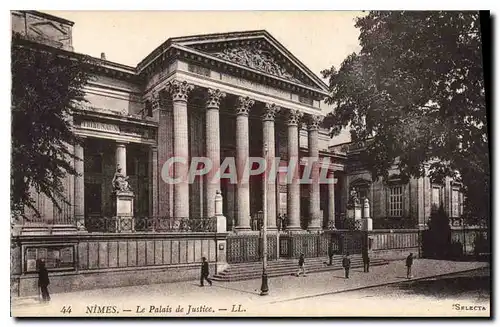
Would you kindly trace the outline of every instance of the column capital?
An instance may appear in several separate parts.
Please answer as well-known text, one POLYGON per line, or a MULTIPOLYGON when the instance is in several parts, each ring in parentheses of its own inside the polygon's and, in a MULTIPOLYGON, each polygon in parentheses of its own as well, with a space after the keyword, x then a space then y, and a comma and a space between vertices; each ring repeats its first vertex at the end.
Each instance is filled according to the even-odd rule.
POLYGON ((281 109, 282 108, 273 103, 266 103, 265 106, 264 110, 264 114, 262 116, 262 120, 265 121, 274 121, 276 115, 281 109))
POLYGON ((167 84, 166 88, 167 92, 169 92, 172 97, 173 102, 180 101, 187 102, 190 92, 194 89, 194 85, 188 83, 188 82, 184 81, 172 80, 167 84))
POLYGON ((255 103, 255 101, 249 97, 245 97, 239 96, 236 102, 236 106, 235 110, 237 115, 243 115, 247 116, 251 108, 255 103))
POLYGON ((118 141, 119 140, 115 141, 116 146, 119 147, 126 147, 126 144, 128 144, 128 142, 118 141))
POLYGON ((325 117, 318 115, 308 115, 308 122, 307 120, 308 130, 311 131, 315 131, 319 130, 319 127, 325 117))
POLYGON ((218 89, 214 89, 208 88, 207 92, 206 101, 206 108, 209 109, 214 109, 212 108, 218 109, 220 106, 220 101, 224 98, 226 97, 226 93, 223 92, 218 89))
POLYGON ((155 152, 159 151, 158 150, 158 146, 156 145, 150 145, 150 151, 155 152))
POLYGON ((298 126, 298 125, 300 121, 303 116, 303 114, 301 111, 297 110, 289 110, 288 114, 287 121, 288 126, 298 126))

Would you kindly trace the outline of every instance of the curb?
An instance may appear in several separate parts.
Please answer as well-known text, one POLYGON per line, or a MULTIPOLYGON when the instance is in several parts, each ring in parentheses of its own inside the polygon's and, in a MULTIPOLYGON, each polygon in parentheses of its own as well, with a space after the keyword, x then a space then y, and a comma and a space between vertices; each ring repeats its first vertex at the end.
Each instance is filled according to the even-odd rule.
POLYGON ((381 287, 395 284, 399 284, 404 283, 421 280, 437 277, 441 277, 461 273, 474 271, 484 269, 489 267, 488 266, 484 267, 474 268, 463 270, 447 273, 422 277, 409 279, 401 281, 393 281, 375 285, 363 286, 345 290, 335 291, 303 296, 289 299, 281 300, 270 302, 272 304, 286 302, 323 296, 351 292, 366 289, 381 287))

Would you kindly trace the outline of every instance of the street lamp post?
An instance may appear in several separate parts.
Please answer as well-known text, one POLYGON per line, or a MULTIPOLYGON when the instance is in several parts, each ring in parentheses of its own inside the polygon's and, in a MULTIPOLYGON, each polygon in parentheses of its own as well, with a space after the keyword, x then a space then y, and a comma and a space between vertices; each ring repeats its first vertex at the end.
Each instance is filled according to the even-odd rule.
POLYGON ((260 296, 267 295, 269 290, 268 283, 268 278, 266 270, 267 270, 267 165, 268 161, 267 158, 268 150, 268 146, 266 142, 264 145, 264 157, 266 164, 266 168, 263 175, 263 224, 262 228, 263 244, 263 265, 262 276, 261 291, 260 296))

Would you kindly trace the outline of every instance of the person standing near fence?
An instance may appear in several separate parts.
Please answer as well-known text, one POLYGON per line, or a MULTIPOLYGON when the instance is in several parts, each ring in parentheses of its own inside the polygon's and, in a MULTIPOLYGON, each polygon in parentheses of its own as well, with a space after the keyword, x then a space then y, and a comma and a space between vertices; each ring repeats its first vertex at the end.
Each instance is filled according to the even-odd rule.
POLYGON ((348 252, 347 252, 342 261, 342 265, 345 271, 345 278, 348 279, 349 277, 349 272, 351 264, 351 260, 348 252))
POLYGON ((305 260, 304 255, 305 254, 301 253, 299 259, 299 263, 298 261, 299 268, 297 273, 296 276, 299 277, 301 273, 302 273, 304 277, 306 277, 305 264, 305 260))
POLYGON ((327 264, 328 266, 332 266, 333 257, 334 253, 333 243, 331 239, 328 244, 328 256, 329 260, 327 264))
POLYGON ((367 249, 364 249, 362 255, 364 271, 365 273, 369 272, 370 262, 369 254, 367 249))
POLYGON ((50 297, 48 289, 48 285, 50 284, 49 276, 48 275, 48 271, 45 266, 45 262, 43 259, 39 261, 38 278, 38 287, 40 288, 42 299, 42 301, 46 302, 50 301, 50 297))
POLYGON ((200 280, 200 287, 203 287, 204 285, 204 280, 206 280, 212 287, 212 281, 208 278, 209 274, 209 267, 208 262, 207 262, 205 257, 202 257, 201 275, 200 280))
POLYGON ((411 279, 413 277, 412 274, 412 268, 413 262, 414 256, 413 258, 413 253, 410 253, 406 259, 407 275, 407 279, 411 279))

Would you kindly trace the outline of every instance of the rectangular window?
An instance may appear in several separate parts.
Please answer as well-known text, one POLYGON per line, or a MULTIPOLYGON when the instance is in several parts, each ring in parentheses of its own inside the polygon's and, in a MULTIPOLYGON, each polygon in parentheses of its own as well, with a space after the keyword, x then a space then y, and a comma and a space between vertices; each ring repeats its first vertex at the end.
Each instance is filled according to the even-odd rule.
POLYGON ((401 186, 393 186, 389 187, 389 216, 392 217, 402 217, 403 211, 403 187, 401 186))
POLYGON ((441 204, 441 188, 438 186, 433 186, 432 191, 432 210, 438 210, 441 204))
POLYGON ((458 189, 452 189, 452 217, 459 217, 460 215, 460 204, 459 193, 460 193, 458 189))

